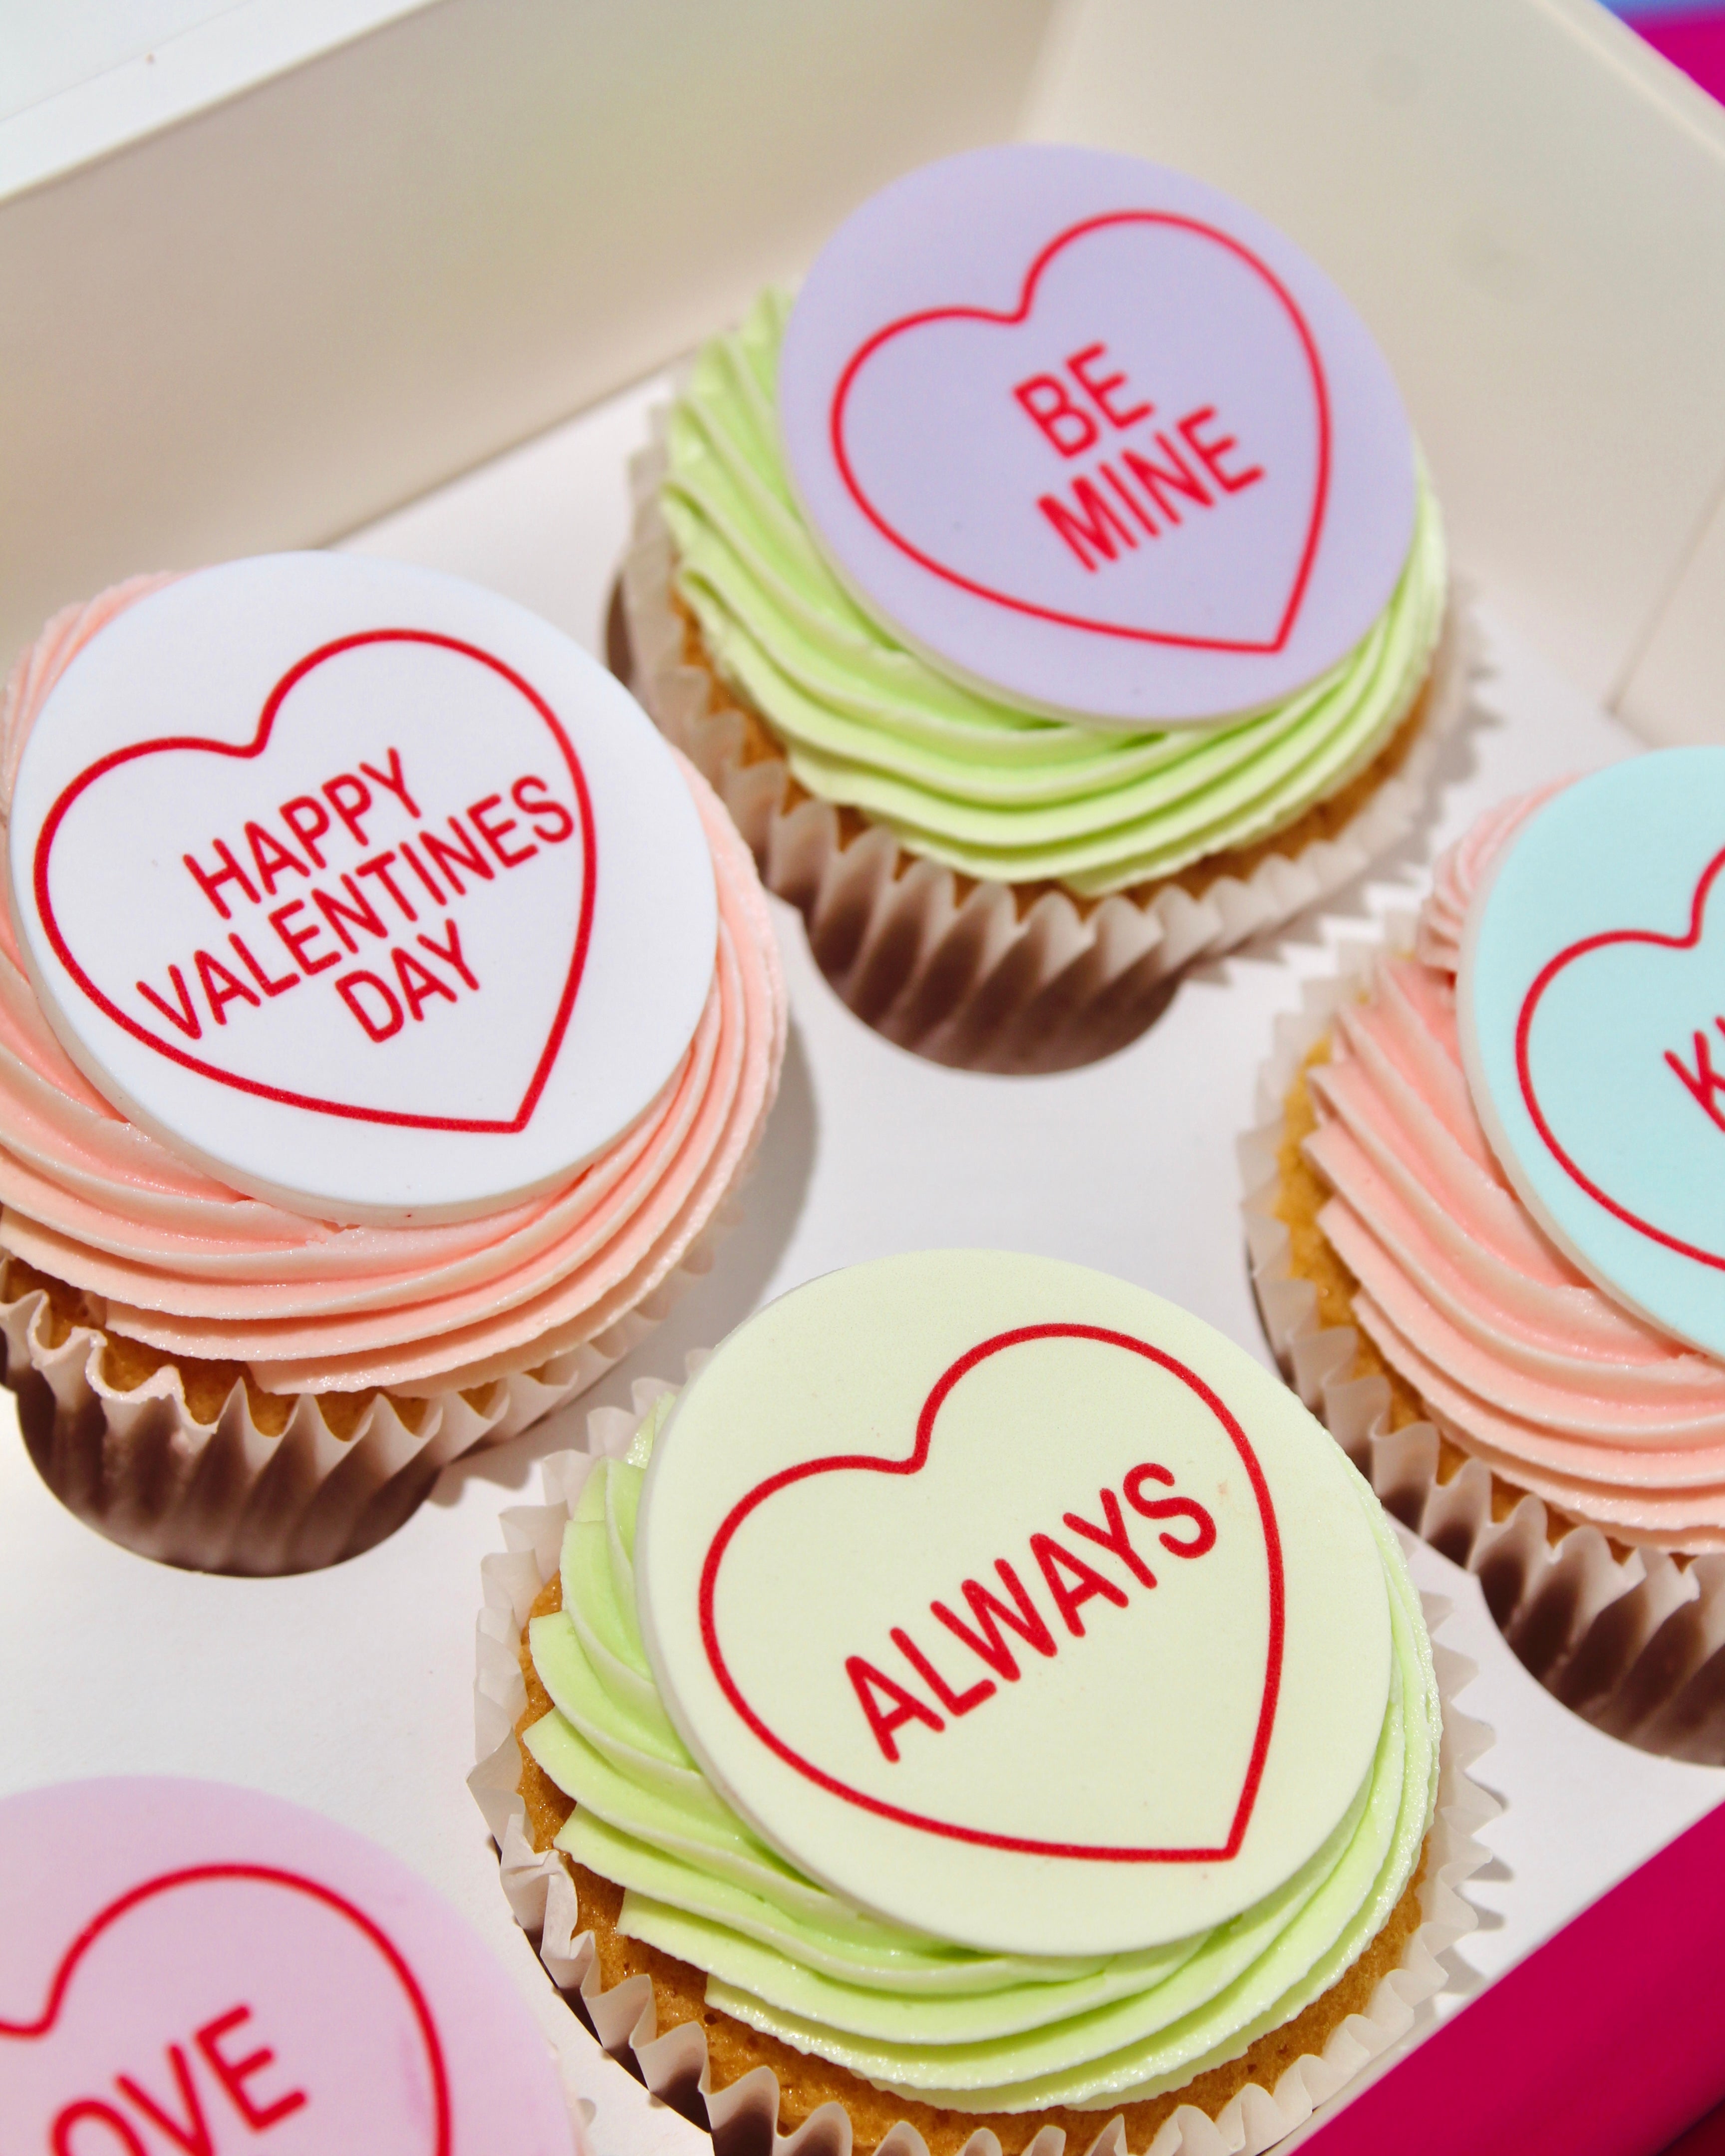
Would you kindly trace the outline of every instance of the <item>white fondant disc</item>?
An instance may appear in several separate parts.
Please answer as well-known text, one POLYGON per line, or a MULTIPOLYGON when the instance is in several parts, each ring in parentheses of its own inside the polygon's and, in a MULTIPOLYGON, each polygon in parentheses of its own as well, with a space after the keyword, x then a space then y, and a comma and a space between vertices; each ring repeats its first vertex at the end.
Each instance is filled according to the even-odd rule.
POLYGON ((1725 747, 1650 752, 1577 781, 1543 805, 1514 837, 1470 908, 1457 989, 1463 1057, 1475 1102, 1500 1163, 1530 1210, 1570 1257, 1612 1297, 1713 1355, 1725 1355, 1725 747))
POLYGON ((891 1258, 824 1277, 785 1296, 732 1335, 682 1396, 657 1442, 643 1493, 635 1556, 643 1635, 666 1704, 689 1746, 726 1799, 795 1865, 867 1908, 939 1937, 984 1948, 1050 1955, 1128 1950, 1199 1932, 1244 1909, 1287 1879, 1342 1821, 1371 1770, 1390 1684, 1390 1629, 1382 1560, 1363 1508, 1375 1502, 1296 1396, 1218 1332, 1140 1289, 1065 1263, 999 1253, 945 1252, 891 1258))
POLYGON ((865 204, 828 242, 796 301, 780 355, 778 405, 788 470, 812 529, 838 575, 932 665, 1024 706, 1122 726, 1219 721, 1284 698, 1312 682, 1356 645, 1388 603, 1409 552, 1415 504, 1413 437, 1389 366, 1351 305, 1324 274, 1265 218, 1190 177, 1120 155, 1076 147, 1016 144, 967 152, 907 175, 865 204))
POLYGON ((10 900, 33 986, 66 1048, 104 1095, 145 1129, 241 1190, 339 1221, 460 1218, 557 1184, 637 1121, 672 1076, 692 1037, 714 975, 717 896, 699 814, 670 751, 626 690, 572 640, 521 607, 465 582, 385 562, 312 552, 241 561, 183 578, 117 615, 74 660, 40 711, 18 772, 9 821, 10 900))

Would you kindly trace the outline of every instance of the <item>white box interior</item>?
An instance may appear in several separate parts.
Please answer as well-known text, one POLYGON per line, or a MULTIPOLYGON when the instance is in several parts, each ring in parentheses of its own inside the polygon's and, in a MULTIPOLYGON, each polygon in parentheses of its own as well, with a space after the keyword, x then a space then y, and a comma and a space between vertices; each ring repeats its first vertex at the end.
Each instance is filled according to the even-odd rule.
POLYGON ((68 83, 40 50, 16 61, 15 110, 0 129, 0 645, 11 649, 54 607, 136 569, 327 541, 644 376, 734 312, 763 278, 796 275, 843 212, 897 170, 969 143, 1025 132, 1122 147, 1187 167, 1274 217, 1338 277, 1388 348, 1432 460, 1462 566, 1570 680, 1656 738, 1718 738, 1725 721, 1725 112, 1590 0, 155 0, 145 9, 84 0, 90 77, 68 83))
MULTIPOLYGON (((1494 675, 1481 716, 1448 745, 1434 813, 1369 883, 1281 942, 1192 974, 1155 1026, 1128 1050, 1088 1069, 1030 1079, 955 1072, 906 1055, 853 1019, 815 971, 797 916, 773 902, 791 989, 793 1026, 782 1091, 737 1229, 665 1326, 589 1395, 526 1439, 451 1467, 424 1509, 380 1548, 328 1572, 270 1581, 175 1572, 111 1546, 65 1512, 39 1482, 20 1442, 0 1442, 0 1696, 8 1714, 0 1789, 116 1771, 195 1774, 247 1783, 323 1810, 384 1842, 450 1897, 513 1971, 578 2092, 593 2105, 596 2156, 667 2148, 698 2156, 704 2139, 603 2057, 552 1989, 510 1917, 482 1820, 462 1784, 472 1761, 473 1645, 482 1557, 504 1546, 499 1513, 538 1499, 536 1460, 580 1440, 590 1406, 627 1401, 636 1375, 680 1378, 685 1351, 713 1342, 766 1299, 832 1267, 912 1246, 1029 1248, 1113 1271, 1180 1301, 1266 1359, 1245 1270, 1234 1156, 1276 1014, 1296 1007, 1300 978, 1334 968, 1336 949, 1424 891, 1431 854, 1502 795, 1630 752, 1635 741, 1489 614, 1494 675)), ((1508 1807, 1482 1834, 1496 1861, 1471 1891, 1484 1926, 1455 1953, 1447 2013, 1725 1795, 1725 1772, 1646 1756, 1597 1732, 1544 1693, 1504 1645, 1470 1576, 1416 1545, 1415 1578, 1457 1605, 1441 1635, 1481 1667, 1461 1703, 1497 1732, 1477 1775, 1508 1807)), ((356 536, 352 545, 474 577, 542 610, 597 650, 610 578, 628 532, 625 460, 664 382, 649 383, 356 536)))
MULTIPOLYGON (((177 1573, 109 1546, 59 1508, 14 1441, 0 1444, 0 1786, 117 1771, 198 1773, 251 1783, 319 1808, 388 1844, 454 1901, 509 1964, 597 2114, 599 2151, 699 2141, 600 2056, 551 1991, 510 1919, 466 1774, 480 1558, 501 1543, 498 1511, 537 1495, 533 1464, 643 1372, 667 1375, 768 1297, 829 1267, 918 1244, 1024 1246, 1109 1269, 1178 1300, 1263 1355, 1243 1258, 1233 1153, 1276 1016, 1373 913, 1419 895, 1434 850, 1502 794, 1633 748, 1605 701, 1659 737, 1725 737, 1725 126, 1703 100, 1584 0, 1314 0, 1297 12, 1267 0, 741 0, 698 10, 662 0, 283 8, 247 0, 182 29, 166 90, 141 54, 0 122, 0 640, 12 647, 54 605, 135 568, 326 539, 467 470, 348 543, 461 572, 526 602, 594 648, 628 518, 624 466, 660 383, 617 393, 733 313, 762 277, 794 274, 844 209, 898 168, 963 143, 1019 131, 1127 146, 1192 167, 1282 222, 1353 291, 1396 364, 1491 628, 1490 713, 1450 744, 1432 817, 1321 923, 1189 978, 1153 1030, 1106 1063, 1055 1077, 998 1079, 918 1063, 852 1020, 814 970, 795 916, 776 908, 795 1018, 783 1089, 740 1228, 666 1327, 584 1403, 533 1437, 450 1470, 424 1511, 380 1549, 324 1574, 264 1583, 177 1573)), ((1462 1704, 1498 1731, 1480 1776, 1508 1800, 1446 2010, 1725 1795, 1725 1773, 1651 1758, 1600 1737, 1541 1692, 1503 1646, 1471 1581, 1421 1549, 1417 1576, 1458 1602, 1445 1635, 1482 1665, 1462 1704)))

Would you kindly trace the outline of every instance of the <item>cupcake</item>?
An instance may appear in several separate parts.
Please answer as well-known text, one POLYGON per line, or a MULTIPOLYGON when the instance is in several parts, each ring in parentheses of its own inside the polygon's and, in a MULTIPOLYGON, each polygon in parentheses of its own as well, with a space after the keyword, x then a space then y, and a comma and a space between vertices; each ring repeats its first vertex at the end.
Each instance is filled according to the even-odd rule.
POLYGON ((1399 1515, 1483 1573, 1499 1620, 1559 1692, 1625 1732, 1659 1716, 1666 1747, 1716 1752, 1725 1734, 1706 1674, 1717 1616, 1713 1567, 1687 1562, 1725 1552, 1725 1337, 1714 1307, 1719 1264, 1703 1242, 1713 1199, 1706 912, 1725 783, 1721 751, 1659 752, 1501 804, 1440 860, 1420 915, 1327 988, 1286 1038, 1266 1080, 1266 1123, 1246 1148, 1249 1216, 1260 1308, 1286 1365, 1399 1515))
POLYGON ((1466 675, 1438 508, 1386 367, 1341 295, 1286 240, 1240 206, 1180 175, 1100 152, 1023 145, 956 157, 898 182, 841 228, 795 300, 773 291, 698 354, 635 474, 639 524, 622 582, 638 691, 656 721, 718 787, 773 889, 803 910, 819 962, 850 1006, 894 1040, 940 1060, 1005 1068, 1081 1060, 1130 1034, 1177 969, 1276 925, 1346 881, 1410 827, 1425 792, 1434 739, 1462 701, 1466 675))
POLYGON ((151 1555, 206 1568, 278 1572, 333 1561, 387 1532, 460 1452, 513 1435, 585 1388, 639 1338, 694 1272, 762 1133, 784 1049, 785 1000, 768 911, 748 855, 706 783, 660 742, 627 696, 565 637, 493 594, 398 566, 306 554, 130 582, 56 617, 15 665, 0 715, 0 799, 12 870, 0 932, 0 1323, 32 1455, 64 1501, 106 1532, 151 1555))
POLYGON ((1142 1291, 1071 1265, 998 1253, 927 1253, 857 1267, 798 1289, 732 1334, 680 1395, 663 1391, 600 1457, 547 1463, 560 1502, 533 1523, 539 1559, 498 1560, 481 1635, 480 1720, 502 1739, 473 1779, 498 1835, 516 1912, 614 2052, 632 2038, 648 2084, 716 2131, 794 2129, 837 2106, 864 2149, 908 2126, 939 2156, 988 2129, 1016 2153, 1048 2128, 1137 2152, 1202 2113, 1255 2149, 1290 2128, 1399 2034, 1442 1978, 1434 1956, 1471 1921, 1450 1887, 1478 1861, 1457 1754, 1478 1744, 1440 1697, 1437 1665, 1394 1532, 1364 1485, 1292 1398, 1220 1335, 1142 1291))

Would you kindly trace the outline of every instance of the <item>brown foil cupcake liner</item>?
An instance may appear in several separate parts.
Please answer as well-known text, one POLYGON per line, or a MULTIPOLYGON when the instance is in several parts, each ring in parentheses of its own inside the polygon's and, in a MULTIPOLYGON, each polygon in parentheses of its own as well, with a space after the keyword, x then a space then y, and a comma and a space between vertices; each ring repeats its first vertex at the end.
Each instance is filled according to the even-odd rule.
POLYGON ((1538 1496, 1523 1493, 1497 1518, 1491 1468, 1472 1457, 1445 1481, 1439 1472, 1444 1439, 1466 1451, 1466 1440, 1435 1415, 1391 1429, 1391 1389, 1382 1374, 1354 1375, 1360 1337, 1353 1327, 1322 1327, 1314 1285, 1292 1272, 1289 1229, 1276 1211, 1287 1100, 1307 1058, 1331 1031, 1337 1010, 1367 995, 1372 968, 1385 947, 1412 952, 1416 921, 1403 913, 1386 919, 1384 941, 1343 947, 1337 974, 1304 983, 1301 1011, 1277 1019, 1271 1056, 1259 1075, 1256 1127, 1239 1142, 1245 1220, 1254 1289, 1266 1335, 1285 1373, 1398 1520, 1479 1579, 1493 1617, 1524 1666, 1556 1697, 1604 1732, 1651 1752, 1703 1763, 1725 1763, 1725 1557, 1679 1560, 1661 1549, 1615 1548, 1600 1529, 1555 1516, 1538 1496))
POLYGON ((662 410, 655 418, 655 440, 631 463, 636 528, 620 578, 635 692, 665 736, 690 757, 719 793, 753 852, 764 884, 802 911, 814 957, 835 991, 856 1015, 900 1045, 941 1063, 1004 1071, 1058 1068, 1092 1060, 1127 1042, 1156 1014, 1179 972, 1279 927, 1349 882, 1412 829, 1428 798, 1442 739, 1467 707, 1478 666, 1478 636, 1466 595, 1454 588, 1425 694, 1425 713, 1407 753, 1340 831, 1288 855, 1271 851, 1246 876, 1220 875, 1198 897, 1168 882, 1144 901, 1120 893, 1089 904, 1046 888, 1023 911, 1010 886, 973 880, 910 853, 884 825, 846 839, 839 810, 793 788, 788 762, 747 746, 742 716, 711 673, 686 656, 684 622, 673 603, 674 547, 658 502, 665 465, 662 410))
MULTIPOLYGON (((656 1399, 673 1388, 661 1380, 638 1380, 631 1409, 601 1409, 588 1416, 588 1450, 552 1454, 542 1464, 545 1503, 509 1509, 501 1517, 507 1549, 482 1561, 485 1604, 478 1620, 475 1697, 476 1764, 469 1782, 500 1851, 501 1883, 518 1924, 533 1942, 547 1974, 605 2052, 655 2097, 710 2135, 720 2156, 853 2156, 851 2120, 839 2102, 824 2103, 789 2135, 779 2134, 780 2085, 764 2064, 722 2089, 714 2089, 702 2025, 686 2021, 660 2035, 652 1980, 644 1974, 603 1989, 593 1932, 583 1929, 576 1884, 556 1851, 535 1851, 526 1830, 515 1727, 527 1702, 518 1659, 519 1640, 534 1601, 558 1565, 563 1532, 596 1459, 622 1456, 656 1399)), ((1478 1922, 1460 1887, 1490 1860, 1476 1832, 1502 1808, 1467 1771, 1493 1742, 1490 1731, 1454 1705, 1476 1666, 1433 1639, 1443 1713, 1439 1794, 1420 1891, 1420 1920, 1396 1966, 1378 1982, 1364 2013, 1348 2016, 1318 2054, 1307 2053, 1286 2069, 1272 2091, 1250 2083, 1214 2118, 1191 2104, 1176 2108, 1139 2156, 1260 2156, 1411 2032, 1422 2009, 1450 1979, 1440 1958, 1478 1922)), ((1098 2132, 1078 2156, 1128 2156, 1123 2118, 1097 2107, 1098 2132)), ((879 2142, 873 2156, 928 2156, 922 2133, 901 2119, 879 2142)), ((1020 2156, 1064 2156, 1065 2132, 1045 2126, 1027 2142, 1020 2156)), ((973 2134, 960 2156, 1002 2156, 997 2135, 985 2128, 973 2134)), ((1428 1627, 1439 1630, 1448 1605, 1423 1596, 1428 1627)))
POLYGON ((93 1323, 57 1324, 46 1292, 34 1287, 0 1305, 7 1384, 16 1393, 25 1443, 43 1479, 70 1511, 108 1537, 144 1556, 198 1570, 274 1575, 318 1568, 356 1554, 385 1538, 418 1507, 443 1467, 476 1447, 509 1440, 587 1390, 654 1331, 687 1284, 706 1271, 732 1206, 729 1198, 658 1284, 600 1326, 592 1338, 543 1342, 535 1367, 476 1382, 456 1371, 444 1387, 408 1397, 377 1391, 349 1421, 341 1409, 352 1395, 296 1395, 281 1428, 261 1429, 245 1384, 236 1380, 212 1421, 200 1419, 188 1402, 182 1375, 170 1362, 124 1389, 106 1374, 109 1335, 93 1323), (336 1430, 319 1404, 331 1399, 336 1430))

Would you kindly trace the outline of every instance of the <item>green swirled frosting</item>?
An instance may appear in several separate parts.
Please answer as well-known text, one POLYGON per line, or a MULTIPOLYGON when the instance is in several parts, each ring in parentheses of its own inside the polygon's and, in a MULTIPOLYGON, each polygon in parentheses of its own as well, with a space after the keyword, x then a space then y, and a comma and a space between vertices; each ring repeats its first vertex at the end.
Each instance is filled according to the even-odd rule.
POLYGON ((532 1758, 576 1804, 556 1844, 590 1870, 625 1887, 619 1929, 709 1972, 708 2004, 896 2093, 966 2111, 1024 2111, 1058 2103, 1096 2108, 1175 2088, 1291 2018, 1337 1981, 1382 1928, 1412 1876, 1435 1810, 1441 1713, 1426 1630, 1393 1532, 1363 1485, 1360 1502, 1380 1548, 1393 1624, 1393 1680, 1375 1758, 1348 1810, 1314 1856, 1264 1899, 1215 1929, 1142 1952, 1061 1960, 973 1951, 879 1920, 801 1874, 728 1808, 677 1736, 658 1691, 638 1624, 632 1556, 644 1469, 669 1398, 642 1428, 626 1460, 594 1467, 562 1543, 562 1612, 531 1620, 529 1650, 553 1707, 526 1733, 532 1758))
POLYGON ((670 414, 662 507, 678 554, 677 589, 696 618, 713 665, 772 726, 800 784, 821 800, 852 807, 893 830, 909 850, 979 878, 1014 882, 1053 880, 1092 896, 1170 875, 1193 860, 1270 836, 1341 788, 1374 757, 1409 711, 1429 672, 1445 609, 1448 579, 1440 518, 1422 469, 1410 554, 1385 611, 1352 653, 1305 690, 1250 716, 1211 728, 1111 732, 1030 714, 969 690, 932 669, 854 600, 829 570, 796 505, 781 457, 775 408, 776 367, 789 301, 769 291, 739 327, 705 346, 670 414))

